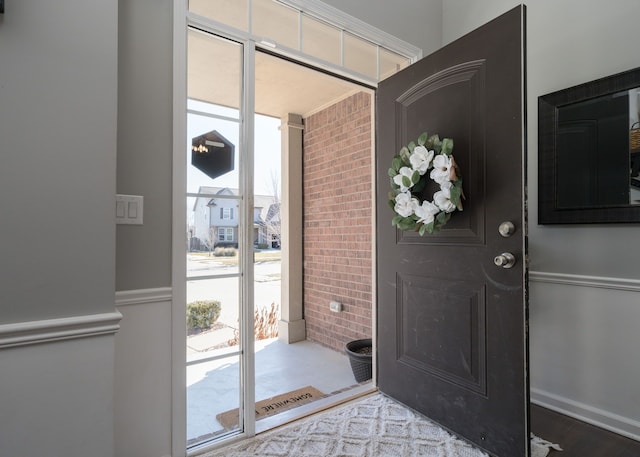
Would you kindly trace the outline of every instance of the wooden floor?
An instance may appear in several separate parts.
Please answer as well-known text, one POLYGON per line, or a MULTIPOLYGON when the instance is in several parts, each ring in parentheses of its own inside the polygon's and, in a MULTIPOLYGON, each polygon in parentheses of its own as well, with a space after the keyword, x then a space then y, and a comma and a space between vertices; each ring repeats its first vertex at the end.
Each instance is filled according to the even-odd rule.
POLYGON ((550 442, 559 444, 563 451, 550 450, 549 457, 640 457, 640 442, 622 436, 541 407, 531 404, 531 429, 534 434, 550 442))

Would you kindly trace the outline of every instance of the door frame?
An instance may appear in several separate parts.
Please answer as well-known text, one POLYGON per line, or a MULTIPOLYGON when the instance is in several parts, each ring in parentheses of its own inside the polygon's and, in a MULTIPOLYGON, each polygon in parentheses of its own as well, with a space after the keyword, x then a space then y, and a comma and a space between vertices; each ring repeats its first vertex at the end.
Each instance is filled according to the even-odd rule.
MULTIPOLYGON (((274 48, 262 38, 188 12, 187 0, 174 1, 173 14, 173 91, 172 226, 172 298, 171 325, 172 339, 171 360, 172 408, 171 427, 172 455, 179 456, 186 454, 186 386, 185 381, 186 353, 184 345, 187 336, 184 321, 186 306, 186 266, 184 261, 186 250, 186 186, 183 150, 187 140, 186 114, 187 110, 187 26, 192 25, 219 36, 242 44, 244 48, 243 61, 245 74, 243 83, 241 124, 240 128, 241 144, 250 160, 253 160, 253 129, 255 62, 256 49, 262 49, 298 64, 306 65, 339 77, 343 77, 370 87, 377 87, 377 83, 347 69, 288 48, 274 48)), ((364 38, 380 47, 407 57, 412 64, 422 57, 422 50, 354 18, 317 0, 285 0, 286 4, 304 13, 364 38)), ((255 403, 254 351, 247 351, 252 354, 244 354, 241 370, 244 408, 252 408, 255 403)), ((372 170, 372 284, 376 284, 377 277, 376 244, 376 214, 375 127, 374 123, 371 138, 372 170)), ((241 300, 250 300, 253 307, 253 260, 252 251, 245 248, 240 267, 245 276, 241 288, 241 300)), ((196 448, 188 453, 198 453, 253 436, 256 432, 255 417, 245 417, 244 431, 230 438, 196 448)), ((242 214, 246 221, 253 220, 253 183, 247 173, 241 173, 240 186, 251 198, 243 200, 242 214)), ((242 345, 246 348, 253 347, 253 323, 244 318, 242 345)), ((372 292, 372 328, 375 351, 376 305, 376 292, 372 292)), ((251 244, 251 230, 245 230, 241 236, 251 244)), ((371 105, 373 122, 375 122, 375 95, 371 105)), ((373 385, 376 386, 375 359, 373 385)))

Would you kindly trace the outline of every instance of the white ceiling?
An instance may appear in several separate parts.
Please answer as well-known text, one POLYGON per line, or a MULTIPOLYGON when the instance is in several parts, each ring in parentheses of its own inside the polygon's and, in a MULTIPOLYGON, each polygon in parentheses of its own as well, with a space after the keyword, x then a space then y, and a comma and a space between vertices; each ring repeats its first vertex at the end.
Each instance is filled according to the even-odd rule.
MULTIPOLYGON (((368 90, 358 85, 262 52, 257 52, 255 72, 256 90, 255 104, 257 113, 281 118, 290 113, 300 114, 304 116, 330 105, 360 90, 368 90)), ((189 79, 188 94, 190 98, 236 108, 240 105, 240 86, 241 46, 231 42, 198 32, 191 31, 189 35, 188 63, 189 79)))
POLYGON ((336 77, 263 53, 256 53, 256 111, 262 114, 284 117, 289 113, 300 114, 304 116, 323 108, 329 106, 353 93, 363 90, 363 87, 336 77))

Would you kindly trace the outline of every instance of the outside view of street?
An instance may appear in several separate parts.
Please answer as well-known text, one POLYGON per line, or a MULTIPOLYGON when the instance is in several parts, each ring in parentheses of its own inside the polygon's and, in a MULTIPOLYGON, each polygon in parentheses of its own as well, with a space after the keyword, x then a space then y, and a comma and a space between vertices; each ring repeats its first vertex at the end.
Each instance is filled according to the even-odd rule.
MULTIPOLYGON (((187 304, 199 300, 215 300, 221 303, 221 312, 218 319, 211 329, 189 335, 187 343, 188 355, 205 352, 210 350, 228 346, 228 341, 234 338, 234 329, 238 329, 239 305, 239 282, 237 277, 226 277, 212 279, 187 282, 187 304)), ((281 294, 281 285, 280 249, 255 250, 254 277, 254 298, 256 311, 260 311, 265 308, 269 309, 273 302, 279 309, 281 294)), ((207 252, 189 252, 187 258, 188 276, 238 274, 238 255, 231 257, 216 257, 207 252)))
MULTIPOLYGON (((190 99, 188 103, 187 128, 187 213, 186 304, 200 303, 192 308, 199 312, 188 314, 190 323, 187 327, 187 438, 189 446, 205 441, 240 425, 223 426, 218 416, 225 411, 237 409, 241 406, 241 355, 238 351, 241 282, 246 277, 240 273, 238 261, 242 249, 252 249, 254 253, 254 309, 258 312, 269 311, 276 330, 281 299, 281 284, 279 220, 280 158, 280 119, 255 114, 255 132, 253 185, 255 194, 252 218, 248 225, 253 232, 255 244, 246 247, 240 241, 241 214, 240 203, 243 198, 240 187, 241 158, 245 152, 241 150, 239 138, 240 112, 236 109, 190 99), (221 154, 222 145, 230 155, 221 154), (207 167, 199 166, 207 159, 207 167)), ((207 46, 223 45, 235 49, 237 45, 210 39, 207 46)), ((262 350, 257 346, 278 342, 273 338, 256 342, 255 352, 262 350)), ((268 336, 277 336, 274 331, 268 336)))
MULTIPOLYGON (((238 328, 240 282, 238 260, 239 249, 244 249, 238 242, 240 216, 238 207, 240 159, 242 153, 239 149, 239 110, 190 99, 188 118, 188 149, 192 149, 192 138, 198 138, 207 132, 215 131, 217 136, 226 138, 235 148, 233 164, 230 170, 218 176, 209 176, 193 164, 191 153, 187 155, 187 188, 191 195, 187 197, 187 220, 189 247, 187 254, 187 304, 202 300, 219 302, 221 306, 220 315, 211 329, 198 332, 190 332, 187 343, 189 356, 226 346, 234 337, 234 329, 238 328), (226 255, 219 255, 221 250, 226 250, 226 255), (213 199, 212 194, 221 196, 213 199)), ((257 245, 250 247, 255 250, 255 309, 259 311, 273 304, 280 307, 280 249, 270 249, 269 243, 275 235, 279 248, 280 150, 280 119, 255 114, 256 132, 254 186, 256 205, 253 223, 257 245)))
MULTIPOLYGON (((187 399, 188 403, 187 434, 188 441, 195 443, 224 432, 225 428, 220 422, 219 413, 238 408, 240 396, 240 356, 231 356, 190 365, 187 370, 187 399)), ((199 300, 214 300, 219 302, 221 306, 219 317, 210 328, 192 332, 187 337, 187 363, 214 356, 237 352, 237 331, 239 324, 239 278, 236 276, 192 281, 187 281, 187 304, 199 300)), ((255 250, 255 274, 254 289, 256 310, 270 310, 273 302, 279 307, 281 290, 280 249, 255 250)), ((187 256, 188 276, 233 275, 238 273, 238 255, 217 257, 209 252, 189 252, 187 256)), ((275 340, 256 341, 256 351, 265 345, 275 340)))

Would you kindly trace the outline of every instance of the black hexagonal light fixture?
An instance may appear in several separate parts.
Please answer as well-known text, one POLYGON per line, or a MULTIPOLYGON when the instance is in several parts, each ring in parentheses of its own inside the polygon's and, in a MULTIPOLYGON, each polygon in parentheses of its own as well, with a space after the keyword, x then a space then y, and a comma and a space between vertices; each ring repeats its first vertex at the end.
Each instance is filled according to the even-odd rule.
POLYGON ((192 151, 191 164, 212 179, 214 179, 231 171, 234 169, 234 156, 235 146, 217 131, 214 130, 192 139, 192 151))

